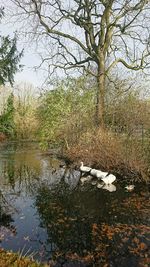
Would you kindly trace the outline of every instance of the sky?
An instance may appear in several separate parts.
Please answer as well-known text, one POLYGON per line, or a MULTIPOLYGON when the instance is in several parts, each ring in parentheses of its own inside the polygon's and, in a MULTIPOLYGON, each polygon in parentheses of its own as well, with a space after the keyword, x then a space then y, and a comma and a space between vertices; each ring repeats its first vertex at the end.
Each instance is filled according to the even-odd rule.
POLYGON ((22 71, 18 72, 15 76, 15 81, 17 82, 21 82, 23 81, 31 83, 35 86, 41 87, 44 81, 44 79, 39 71, 35 71, 34 68, 38 63, 39 65, 39 61, 35 53, 28 51, 29 52, 25 52, 23 58, 22 58, 20 63, 24 66, 23 67, 22 71))

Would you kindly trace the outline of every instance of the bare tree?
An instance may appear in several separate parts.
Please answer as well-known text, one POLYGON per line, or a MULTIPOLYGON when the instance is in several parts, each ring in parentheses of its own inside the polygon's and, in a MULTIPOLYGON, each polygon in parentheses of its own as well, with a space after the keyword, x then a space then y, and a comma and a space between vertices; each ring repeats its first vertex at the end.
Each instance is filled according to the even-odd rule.
POLYGON ((47 50, 47 56, 43 57, 41 65, 45 62, 49 62, 49 68, 52 73, 58 68, 68 71, 75 68, 80 69, 95 76, 97 81, 96 102, 96 125, 104 127, 105 121, 105 105, 106 85, 105 87, 106 78, 114 67, 119 64, 126 68, 133 71, 146 70, 149 68, 150 44, 149 24, 150 16, 150 4, 149 0, 11 0, 18 8, 18 14, 21 18, 29 19, 32 30, 36 35, 41 37, 45 44, 48 43, 51 50, 47 50))

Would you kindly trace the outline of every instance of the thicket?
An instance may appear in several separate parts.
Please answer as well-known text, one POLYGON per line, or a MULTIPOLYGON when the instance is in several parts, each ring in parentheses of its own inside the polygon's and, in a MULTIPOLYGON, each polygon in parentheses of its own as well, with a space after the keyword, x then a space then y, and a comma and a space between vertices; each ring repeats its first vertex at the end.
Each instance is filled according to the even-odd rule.
POLYGON ((150 141, 150 103, 149 98, 145 98, 141 97, 141 92, 135 85, 131 87, 127 81, 121 81, 115 91, 109 83, 106 100, 106 129, 97 128, 94 123, 95 105, 96 98, 95 97, 94 82, 85 76, 81 78, 65 80, 55 85, 54 90, 45 92, 40 99, 40 104, 38 109, 39 129, 39 133, 44 147, 56 144, 62 147, 66 157, 78 163, 81 160, 92 166, 122 174, 135 179, 143 179, 148 180, 150 159, 150 151, 149 147, 150 141))
POLYGON ((14 115, 14 119, 16 131, 16 139, 33 140, 37 140, 37 120, 36 115, 38 104, 38 100, 36 94, 35 89, 32 85, 24 83, 23 84, 17 85, 16 88, 14 105, 15 111, 14 115))
POLYGON ((6 107, 5 107, 3 112, 0 116, 0 132, 6 135, 6 136, 13 137, 14 137, 15 133, 15 129, 14 116, 15 109, 14 108, 14 97, 12 93, 11 93, 8 98, 6 103, 6 107))
MULTIPOLYGON (((27 140, 36 140, 37 138, 37 120, 36 115, 38 103, 37 96, 36 98, 33 86, 26 84, 19 84, 21 85, 16 85, 15 88, 14 93, 9 93, 8 99, 6 95, 4 98, 7 98, 7 101, 3 99, 2 98, 1 105, 3 101, 5 104, 3 108, 1 106, 0 123, 0 129, 1 137, 3 133, 4 134, 9 138, 18 140, 22 139, 27 140)), ((5 92, 5 86, 1 89, 5 92)))
POLYGON ((77 143, 80 139, 82 133, 87 132, 94 124, 94 100, 95 102, 94 88, 91 87, 90 82, 83 77, 77 79, 70 79, 64 80, 55 84, 54 89, 45 92, 40 99, 40 104, 37 112, 37 116, 39 120, 39 135, 43 145, 46 148, 48 145, 53 144, 61 146, 66 149, 69 149, 72 145, 77 143))

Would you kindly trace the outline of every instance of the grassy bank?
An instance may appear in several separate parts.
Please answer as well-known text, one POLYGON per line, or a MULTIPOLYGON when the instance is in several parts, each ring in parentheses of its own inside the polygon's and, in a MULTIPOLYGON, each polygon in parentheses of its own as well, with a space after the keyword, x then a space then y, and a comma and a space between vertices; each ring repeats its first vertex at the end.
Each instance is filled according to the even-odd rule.
POLYGON ((34 261, 26 257, 22 257, 18 254, 17 253, 7 252, 2 249, 0 249, 0 267, 47 267, 47 265, 41 264, 34 261))

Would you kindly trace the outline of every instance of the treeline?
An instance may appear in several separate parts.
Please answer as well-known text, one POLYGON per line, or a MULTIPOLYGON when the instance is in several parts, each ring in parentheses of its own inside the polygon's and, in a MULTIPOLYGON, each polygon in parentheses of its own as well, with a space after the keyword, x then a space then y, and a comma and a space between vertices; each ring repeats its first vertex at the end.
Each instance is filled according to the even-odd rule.
POLYGON ((92 166, 130 176, 139 180, 139 178, 149 180, 150 148, 150 102, 149 97, 143 97, 144 89, 139 88, 135 82, 132 86, 127 80, 118 81, 115 85, 108 82, 106 100, 106 104, 105 129, 98 128, 95 124, 95 106, 96 102, 95 87, 94 81, 89 77, 82 77, 78 78, 73 78, 56 81, 51 90, 45 90, 40 96, 36 96, 32 87, 28 85, 21 85, 22 89, 18 87, 15 93, 9 95, 3 111, 0 116, 0 132, 5 134, 8 138, 40 141, 42 147, 46 149, 53 146, 61 147, 64 154, 69 160, 78 162, 81 159, 92 166))
MULTIPOLYGON (((17 86, 12 92, 12 89, 7 90, 7 87, 2 87, 2 90, 6 92, 8 96, 6 98, 4 93, 3 95, 4 101, 1 96, 0 125, 0 133, 1 133, 5 134, 8 139, 19 140, 25 139, 26 140, 36 140, 37 128, 36 107, 37 109, 36 103, 38 102, 33 91, 34 90, 33 86, 25 84, 24 84, 17 86), (2 108, 2 102, 5 102, 5 106, 4 104, 2 108)), ((0 93, 1 95, 1 90, 0 93)))

